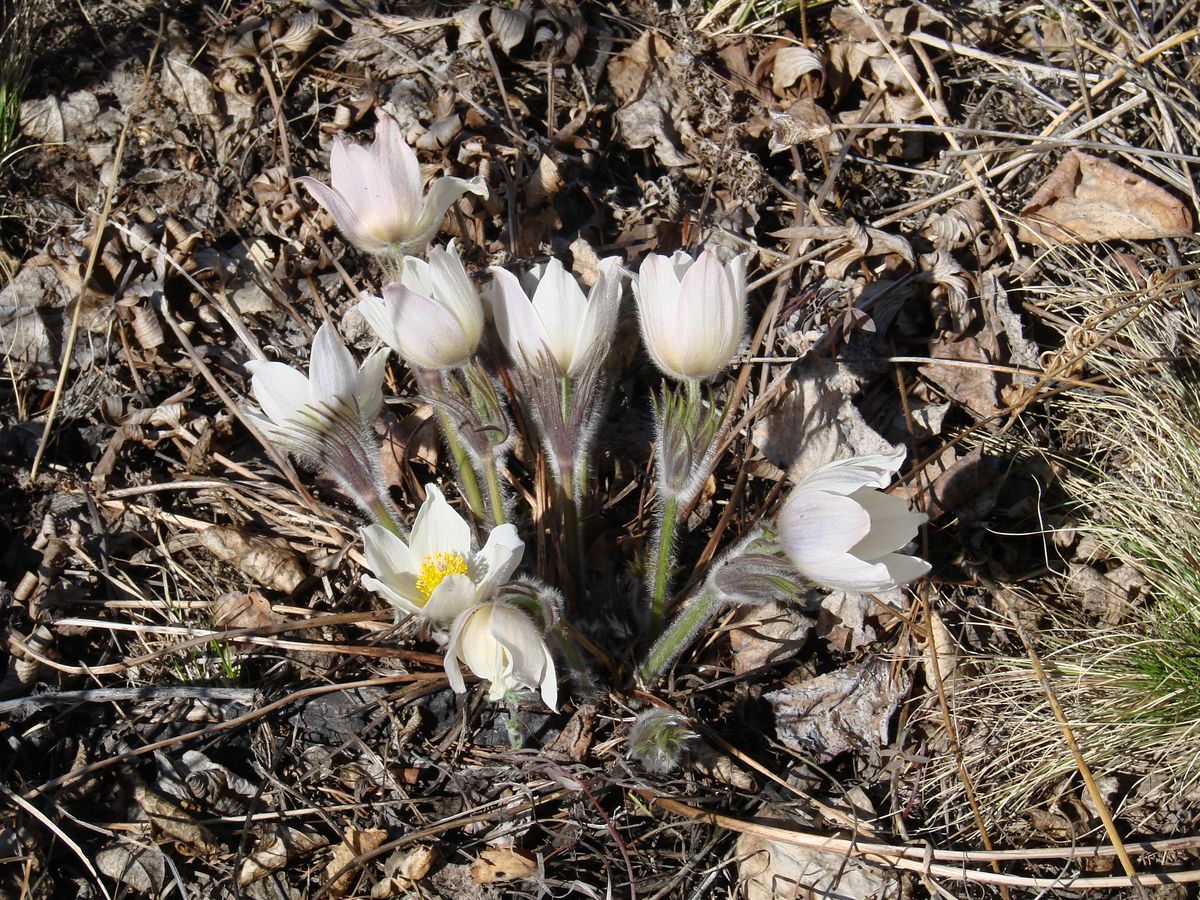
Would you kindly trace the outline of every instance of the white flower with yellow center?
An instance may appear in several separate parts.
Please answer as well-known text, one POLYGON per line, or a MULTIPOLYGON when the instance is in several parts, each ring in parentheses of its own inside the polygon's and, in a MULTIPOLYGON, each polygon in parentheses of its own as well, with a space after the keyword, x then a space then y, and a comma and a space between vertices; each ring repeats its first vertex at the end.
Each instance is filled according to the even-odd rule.
POLYGON ((495 701, 502 699, 510 692, 520 687, 538 690, 545 704, 553 710, 557 705, 557 682, 554 662, 540 630, 530 616, 517 607, 502 603, 485 603, 464 611, 455 620, 446 650, 445 667, 450 685, 456 692, 465 693, 465 683, 459 664, 461 660, 477 676, 489 682, 488 700, 495 701))
POLYGON ((472 551, 470 526, 454 511, 436 486, 426 485, 426 499, 418 513, 408 543, 381 526, 373 525, 361 529, 368 565, 375 576, 363 575, 363 585, 391 602, 399 611, 420 616, 438 624, 449 624, 463 611, 493 596, 498 588, 509 580, 521 561, 524 545, 512 524, 501 525, 491 531, 481 551, 472 551))

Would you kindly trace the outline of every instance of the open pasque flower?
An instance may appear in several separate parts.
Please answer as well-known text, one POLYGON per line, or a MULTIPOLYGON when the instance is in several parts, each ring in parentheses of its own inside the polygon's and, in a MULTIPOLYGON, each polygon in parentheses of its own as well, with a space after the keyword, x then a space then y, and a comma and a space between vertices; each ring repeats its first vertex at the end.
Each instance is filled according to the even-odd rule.
POLYGON ((688 254, 678 251, 670 257, 650 253, 643 261, 633 285, 644 344, 655 365, 668 376, 681 381, 701 381, 716 375, 730 363, 743 340, 746 317, 746 291, 745 276, 748 254, 742 254, 723 264, 714 251, 705 250, 694 262, 688 254))
POLYGON ((335 137, 330 159, 332 187, 308 176, 297 179, 330 214, 346 238, 361 250, 373 253, 405 254, 422 252, 439 227, 449 206, 467 192, 486 197, 489 191, 480 175, 469 180, 453 177, 441 177, 433 181, 427 194, 423 194, 419 164, 415 153, 404 140, 397 122, 384 115, 378 120, 374 142, 368 147, 348 144, 339 136, 335 137))
POLYGON ((374 525, 362 529, 366 558, 374 576, 363 575, 363 585, 388 600, 400 611, 421 616, 437 624, 448 624, 466 609, 492 597, 498 588, 508 581, 521 561, 524 545, 513 524, 500 525, 491 531, 483 548, 478 553, 472 550, 470 528, 465 520, 451 508, 438 488, 431 484, 426 486, 426 498, 415 518, 408 543, 383 527, 374 525))
POLYGON ((916 538, 917 528, 927 520, 924 514, 910 511, 903 500, 881 493, 905 458, 903 449, 894 454, 854 457, 825 464, 802 479, 792 491, 777 518, 778 542, 801 575, 822 586, 839 590, 870 592, 889 590, 926 574, 931 566, 924 560, 895 552, 916 538))
POLYGON ((541 632, 530 616, 518 608, 504 603, 486 603, 462 612, 454 622, 446 651, 445 666, 450 685, 456 692, 465 693, 465 684, 459 662, 465 663, 474 674, 490 683, 488 699, 494 701, 502 699, 507 693, 521 686, 539 691, 544 702, 551 709, 557 709, 557 685, 555 665, 541 632))
POLYGON ((366 294, 357 307, 371 329, 411 366, 429 369, 445 369, 462 365, 476 352, 483 332, 484 314, 481 300, 462 263, 453 241, 444 248, 430 249, 428 262, 412 257, 405 258, 401 281, 387 284, 382 297, 366 294))
POLYGON ((525 370, 538 370, 543 357, 548 353, 553 359, 560 376, 575 377, 594 360, 606 354, 616 321, 620 300, 620 262, 612 256, 600 263, 597 279, 587 296, 557 258, 552 258, 520 279, 501 267, 493 267, 492 306, 499 335, 515 364, 525 370))

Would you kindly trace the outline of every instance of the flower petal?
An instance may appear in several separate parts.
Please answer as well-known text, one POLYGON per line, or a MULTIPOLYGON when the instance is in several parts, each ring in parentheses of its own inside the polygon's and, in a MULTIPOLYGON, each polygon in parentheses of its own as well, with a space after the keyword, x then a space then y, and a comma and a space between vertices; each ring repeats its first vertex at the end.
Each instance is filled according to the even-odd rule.
POLYGON ((872 593, 894 589, 897 585, 887 566, 883 562, 873 563, 864 561, 848 554, 843 554, 832 559, 817 563, 798 566, 798 571, 804 576, 819 585, 829 589, 850 591, 861 593, 872 593))
POLYGON ((496 608, 492 603, 474 607, 460 615, 462 624, 455 647, 457 655, 475 675, 492 682, 496 681, 512 665, 505 660, 503 648, 494 637, 490 622, 496 608))
POLYGON ((382 251, 387 246, 367 231, 355 210, 342 194, 314 178, 303 175, 295 180, 309 191, 317 202, 332 216, 338 228, 347 240, 361 250, 372 253, 382 251))
POLYGON ((838 557, 866 537, 870 528, 870 516, 864 508, 848 497, 804 489, 795 489, 788 498, 778 516, 778 541, 793 563, 799 566, 822 562, 838 557))
POLYGON ((471 556, 471 533, 469 525, 449 504, 438 487, 432 484, 426 484, 426 497, 414 521, 411 532, 411 549, 418 567, 426 556, 436 553, 456 553, 468 561, 471 556))
POLYGON ((358 372, 354 396, 357 403, 361 420, 368 424, 372 422, 382 409, 383 401, 382 387, 386 370, 388 354, 386 350, 377 350, 367 357, 358 372))
POLYGON ((561 372, 567 373, 573 368, 576 356, 588 348, 578 346, 580 331, 587 305, 587 300, 574 278, 568 273, 557 258, 551 257, 532 297, 532 305, 543 325, 547 344, 557 363, 561 372))
POLYGON ((311 392, 308 378, 291 367, 279 362, 252 360, 245 365, 252 375, 251 390, 257 403, 267 417, 278 426, 298 418, 302 409, 311 403, 311 392))
POLYGON ((654 364, 669 376, 682 379, 687 377, 681 364, 676 330, 685 324, 679 321, 679 282, 670 260, 658 254, 650 254, 642 261, 634 288, 644 345, 654 364))
POLYGON ((557 686, 554 680, 554 668, 544 640, 538 628, 525 613, 513 607, 497 604, 493 609, 491 620, 491 633, 509 654, 511 674, 514 680, 527 687, 540 690, 548 706, 554 707, 557 699, 557 686))
POLYGON ((442 369, 462 364, 472 355, 477 347, 482 327, 472 335, 465 332, 461 320, 446 306, 434 299, 412 291, 400 283, 390 283, 385 288, 386 312, 390 319, 388 327, 390 334, 380 333, 365 307, 361 309, 369 325, 411 365, 433 369, 442 369))
POLYGON ((463 265, 457 249, 452 241, 444 248, 432 248, 429 253, 429 276, 433 289, 431 296, 446 307, 459 322, 465 340, 472 345, 472 354, 482 335, 484 320, 482 305, 479 295, 463 265))
POLYGON ((824 464, 802 478, 797 484, 797 489, 818 490, 847 495, 863 487, 884 488, 888 486, 894 474, 902 465, 906 455, 905 449, 901 447, 889 454, 866 455, 837 460, 824 464))
POLYGON ((490 298, 497 331, 509 355, 517 366, 522 369, 534 368, 541 354, 548 350, 544 328, 529 299, 516 276, 501 267, 492 267, 493 280, 490 298))
POLYGON ((318 330, 314 339, 310 359, 310 389, 313 402, 331 404, 354 397, 358 381, 358 373, 352 356, 329 323, 323 323, 318 330))
POLYGON ((397 352, 399 342, 394 320, 393 311, 394 303, 383 297, 376 296, 368 293, 363 293, 361 299, 356 308, 368 326, 382 342, 397 352))
POLYGON ((421 616, 422 612, 420 608, 405 597, 391 588, 383 582, 371 576, 363 574, 361 582, 365 588, 381 596, 395 607, 399 613, 421 616))
POLYGON ((420 217, 413 226, 408 243, 415 249, 423 248, 437 232, 449 207, 467 192, 486 198, 489 193, 486 183, 481 175, 467 180, 455 177, 440 177, 433 181, 425 198, 420 217))
POLYGON ((848 551, 862 559, 872 561, 903 547, 915 538, 918 527, 928 519, 924 514, 911 511, 905 501, 872 488, 861 488, 850 495, 850 499, 860 504, 870 515, 870 530, 866 537, 848 551))
POLYGON ((477 610, 477 607, 465 611, 457 617, 451 627, 444 658, 444 666, 450 686, 457 693, 465 693, 465 682, 459 665, 461 640, 464 626, 477 610))
POLYGON ((433 622, 441 624, 452 622, 460 613, 476 604, 476 586, 469 577, 459 574, 450 574, 443 577, 422 608, 422 615, 433 622))
POLYGON ((692 379, 706 379, 725 368, 732 359, 743 337, 744 311, 734 291, 728 274, 715 251, 705 250, 682 278, 679 289, 680 305, 677 314, 681 319, 675 327, 679 329, 676 339, 680 347, 679 355, 683 373, 692 379))
POLYGON ((932 569, 930 563, 920 558, 902 554, 892 553, 881 558, 878 562, 886 566, 894 582, 898 586, 923 577, 932 569))
POLYGON ((479 555, 483 570, 477 589, 477 596, 480 601, 489 599, 501 585, 506 584, 520 564, 525 546, 514 525, 506 523, 493 529, 479 555))
POLYGON ((389 200, 395 209, 394 218, 399 233, 407 235, 412 233, 417 210, 421 207, 421 181, 419 163, 415 153, 404 139, 398 123, 389 116, 381 116, 376 124, 375 139, 371 149, 375 165, 388 184, 389 200))
POLYGON ((396 574, 404 573, 415 581, 419 560, 404 541, 382 525, 374 524, 359 529, 364 545, 364 553, 368 566, 377 577, 390 582, 396 574))

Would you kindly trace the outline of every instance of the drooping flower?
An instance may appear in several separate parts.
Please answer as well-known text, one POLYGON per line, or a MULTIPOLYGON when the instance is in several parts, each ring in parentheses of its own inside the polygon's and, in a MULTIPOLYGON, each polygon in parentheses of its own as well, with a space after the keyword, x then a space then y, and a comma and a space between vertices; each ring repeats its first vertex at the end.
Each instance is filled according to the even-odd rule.
POLYGON ((608 350, 620 303, 620 261, 612 257, 601 261, 597 278, 587 297, 556 257, 520 278, 499 267, 493 267, 492 305, 499 335, 515 364, 525 370, 538 370, 545 354, 550 353, 560 376, 574 377, 608 350))
POLYGON ((412 257, 405 258, 401 281, 387 284, 382 297, 366 294, 357 307, 372 330, 410 365, 428 369, 445 369, 462 365, 476 352, 483 332, 484 318, 482 303, 462 263, 453 241, 444 248, 430 249, 428 262, 412 257))
POLYGON ((486 197, 489 192, 481 176, 466 180, 454 177, 441 177, 433 181, 427 194, 423 194, 419 164, 415 153, 404 140, 398 125, 391 117, 381 116, 377 123, 374 143, 367 147, 347 143, 339 136, 335 137, 330 160, 332 187, 308 175, 297 179, 330 214, 346 238, 361 250, 372 253, 413 254, 422 252, 438 229, 450 205, 467 192, 486 197))
POLYGON ((882 493, 905 458, 903 449, 894 454, 853 457, 825 464, 803 478, 791 491, 777 518, 778 541, 800 574, 826 588, 861 592, 887 591, 926 574, 931 567, 926 561, 896 552, 914 539, 919 526, 927 520, 924 514, 910 511, 902 500, 882 493))
POLYGON ((670 257, 650 253, 643 262, 633 285, 644 344, 655 365, 669 377, 682 381, 701 381, 716 375, 731 362, 743 339, 746 319, 746 291, 745 276, 748 254, 742 254, 723 264, 714 251, 705 250, 694 262, 688 254, 678 251, 670 257))
POLYGON ((374 525, 361 529, 368 565, 375 576, 363 575, 362 584, 391 602, 399 611, 421 616, 437 624, 448 624, 466 609, 490 598, 512 575, 521 561, 524 545, 513 524, 499 525, 491 531, 481 551, 472 551, 470 526, 450 505, 436 486, 426 485, 426 498, 415 518, 408 543, 383 527, 374 525))
POLYGON ((544 703, 552 709, 557 709, 557 682, 554 661, 539 629, 530 616, 518 608, 504 603, 485 603, 464 611, 455 620, 446 650, 445 667, 451 687, 458 693, 465 693, 465 684, 459 663, 465 663, 474 674, 490 683, 488 699, 494 701, 502 699, 507 693, 519 687, 539 690, 544 703))

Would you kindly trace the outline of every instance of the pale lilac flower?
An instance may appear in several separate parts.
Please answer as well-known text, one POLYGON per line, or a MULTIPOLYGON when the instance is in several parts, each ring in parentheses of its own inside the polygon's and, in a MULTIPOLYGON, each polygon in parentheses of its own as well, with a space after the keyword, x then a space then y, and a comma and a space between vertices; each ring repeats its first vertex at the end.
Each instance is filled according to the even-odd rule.
POLYGON ((358 307, 366 322, 381 340, 393 349, 411 366, 429 369, 443 369, 461 366, 475 353, 483 333, 484 315, 481 299, 462 263, 453 241, 445 249, 431 248, 428 262, 412 257, 405 257, 401 281, 387 284, 382 297, 365 294, 358 307))
POLYGON ((494 701, 502 699, 507 693, 521 687, 538 690, 545 704, 552 709, 557 709, 557 682, 554 662, 540 630, 530 616, 517 607, 502 603, 487 603, 465 610, 455 620, 446 650, 445 667, 451 687, 458 693, 465 692, 465 683, 459 664, 461 660, 476 675, 490 683, 488 699, 494 701))
POLYGON ((912 542, 927 516, 910 510, 902 500, 882 493, 905 458, 903 449, 893 454, 854 457, 825 464, 802 479, 794 488, 777 516, 778 542, 800 574, 819 585, 833 589, 860 592, 876 592, 888 590, 925 575, 931 567, 925 560, 895 552, 912 542))
POLYGON ((633 283, 644 344, 655 365, 669 377, 682 381, 701 381, 716 375, 732 361, 743 340, 746 320, 746 289, 745 276, 748 254, 742 254, 723 264, 714 251, 705 250, 694 262, 688 254, 678 251, 670 257, 650 253, 643 262, 633 283))
POLYGON ((349 144, 339 136, 335 137, 330 159, 332 187, 308 176, 297 179, 330 214, 346 238, 361 250, 373 253, 387 252, 396 255, 422 252, 438 229, 450 205, 467 192, 486 197, 489 191, 480 175, 469 180, 453 177, 441 177, 433 181, 427 194, 422 193, 420 167, 415 153, 404 140, 398 125, 391 117, 381 116, 377 123, 374 142, 368 147, 349 144))
POLYGON ((388 600, 401 612, 417 615, 438 624, 448 624, 466 609, 490 598, 509 580, 521 561, 524 545, 513 524, 499 525, 491 531, 482 550, 473 551, 469 524, 449 505, 436 485, 426 485, 426 498, 418 513, 407 542, 381 526, 374 525, 361 529, 368 566, 375 575, 363 575, 363 585, 388 600))
POLYGON ((492 306, 499 335, 515 364, 523 370, 540 370, 543 358, 548 353, 553 360, 560 376, 574 377, 608 351, 620 304, 620 263, 614 256, 600 262, 597 279, 587 296, 558 259, 552 258, 520 279, 503 268, 493 267, 492 306))

